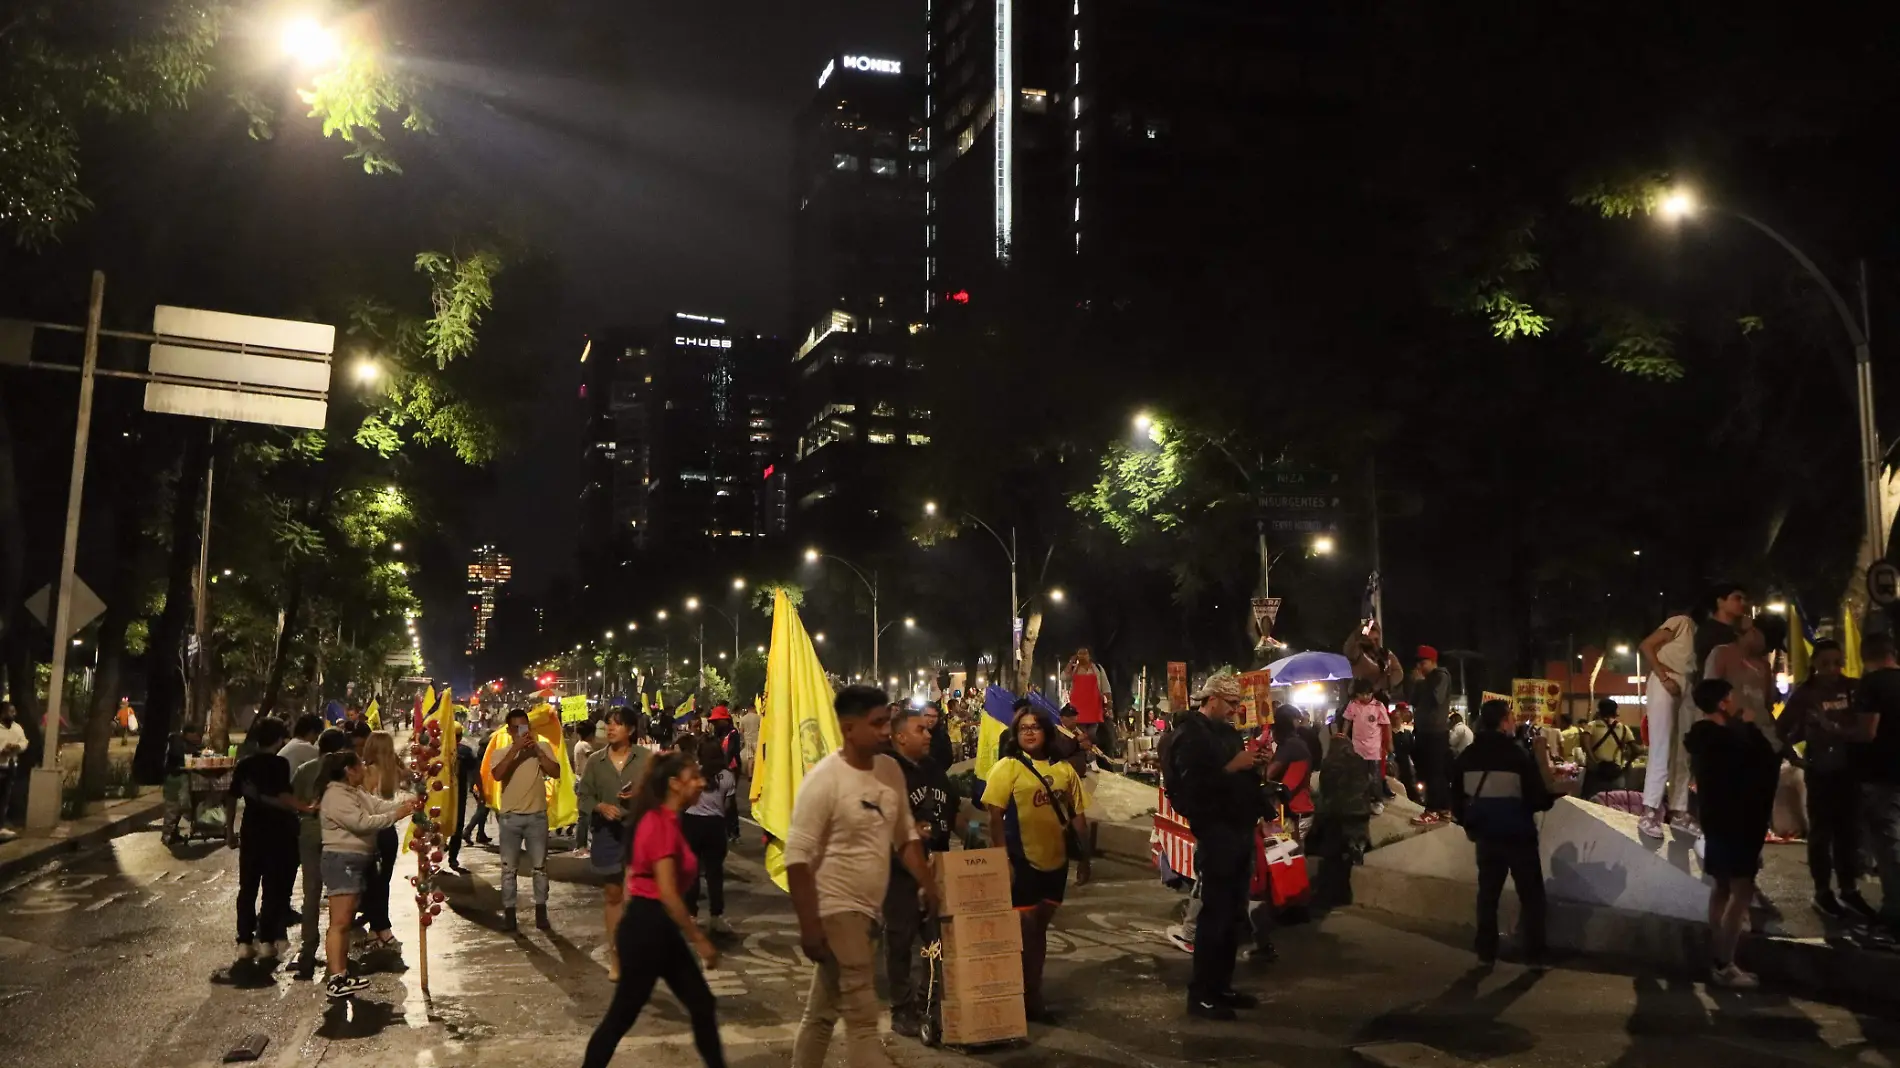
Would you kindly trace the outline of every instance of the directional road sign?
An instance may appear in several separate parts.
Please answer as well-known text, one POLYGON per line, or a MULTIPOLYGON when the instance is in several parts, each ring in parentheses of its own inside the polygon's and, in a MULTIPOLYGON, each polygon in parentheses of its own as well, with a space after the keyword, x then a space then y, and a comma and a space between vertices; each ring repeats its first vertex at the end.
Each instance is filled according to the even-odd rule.
MULTIPOLYGON (((104 612, 106 606, 101 599, 80 579, 75 574, 68 633, 59 637, 63 640, 77 633, 104 612)), ((27 598, 25 606, 31 615, 43 625, 51 627, 52 597, 53 587, 49 583, 27 598)))
POLYGON ((335 330, 333 326, 159 305, 155 310, 153 331, 160 340, 152 346, 144 410, 208 418, 315 429, 324 427, 335 330))

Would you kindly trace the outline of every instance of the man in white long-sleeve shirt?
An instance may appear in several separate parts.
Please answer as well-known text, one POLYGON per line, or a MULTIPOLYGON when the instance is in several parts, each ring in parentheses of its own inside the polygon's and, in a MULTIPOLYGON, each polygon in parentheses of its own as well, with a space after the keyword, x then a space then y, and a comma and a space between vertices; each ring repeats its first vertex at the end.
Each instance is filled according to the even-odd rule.
POLYGON ((872 935, 887 889, 893 850, 922 888, 931 912, 937 910, 937 892, 913 824, 903 771, 885 752, 890 738, 889 698, 880 689, 849 685, 834 699, 844 745, 814 765, 800 784, 786 846, 787 874, 805 953, 817 965, 794 1050, 793 1068, 822 1068, 837 1020, 845 1019, 849 1068, 889 1068, 891 1063, 879 1040, 872 935))

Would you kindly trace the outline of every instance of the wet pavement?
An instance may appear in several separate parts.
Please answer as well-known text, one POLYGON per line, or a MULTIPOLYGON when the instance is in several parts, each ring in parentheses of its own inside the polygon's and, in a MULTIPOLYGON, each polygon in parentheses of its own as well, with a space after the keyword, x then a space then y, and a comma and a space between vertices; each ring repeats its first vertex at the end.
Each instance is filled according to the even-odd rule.
MULTIPOLYGON (((271 1039, 261 1063, 353 1067, 573 1065, 608 1000, 598 890, 565 882, 552 887, 553 932, 496 930, 498 862, 490 850, 465 850, 471 878, 449 887, 454 908, 429 931, 430 994, 422 993, 413 902, 397 887, 394 917, 409 967, 388 960, 363 995, 330 1007, 315 984, 231 968, 236 855, 208 844, 166 849, 152 832, 138 832, 76 855, 0 889, 0 1059, 11 1068, 170 1068, 214 1064, 252 1032, 271 1039)), ((1582 962, 1541 975, 1510 965, 1476 972, 1468 952, 1432 930, 1350 910, 1280 932, 1283 960, 1260 969, 1243 964, 1240 984, 1266 1002, 1239 1025, 1187 1020, 1181 1011, 1189 960, 1164 939, 1180 899, 1136 867, 1102 863, 1099 883, 1072 891, 1051 941, 1047 986, 1059 1024, 1033 1027, 1029 1044, 965 1054, 889 1036, 889 1052, 903 1068, 980 1060, 1000 1068, 1187 1065, 1314 1066, 1358 1064, 1615 1066, 1900 1065, 1900 1025, 1879 1015, 1775 994, 1715 995, 1687 977, 1617 975, 1582 962)), ((760 1068, 786 1065, 810 970, 799 960, 790 901, 766 881, 753 844, 728 859, 729 918, 736 929, 713 980, 730 1064, 760 1068)), ((664 1068, 697 1064, 683 1010, 662 989, 614 1063, 664 1068)))

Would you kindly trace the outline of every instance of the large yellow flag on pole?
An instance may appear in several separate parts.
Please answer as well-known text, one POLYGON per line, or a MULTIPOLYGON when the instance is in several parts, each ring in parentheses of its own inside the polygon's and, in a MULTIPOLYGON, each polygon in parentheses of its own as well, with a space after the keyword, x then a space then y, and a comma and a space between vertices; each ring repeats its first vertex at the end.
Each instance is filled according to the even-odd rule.
POLYGON ((834 694, 808 634, 786 595, 781 591, 774 597, 773 636, 769 654, 756 785, 758 792, 751 814, 768 835, 765 858, 766 871, 781 889, 788 889, 784 846, 797 793, 808 770, 843 743, 833 701, 834 694))

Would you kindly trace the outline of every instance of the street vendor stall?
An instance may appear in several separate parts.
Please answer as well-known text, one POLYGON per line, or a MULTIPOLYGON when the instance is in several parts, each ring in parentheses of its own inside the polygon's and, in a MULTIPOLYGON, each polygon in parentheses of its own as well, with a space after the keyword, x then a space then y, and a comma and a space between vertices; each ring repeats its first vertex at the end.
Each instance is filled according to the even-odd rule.
POLYGON ((187 841, 197 838, 217 838, 223 836, 224 828, 222 820, 206 826, 200 822, 200 812, 206 805, 221 806, 228 792, 237 760, 233 755, 187 755, 185 759, 182 838, 187 841))

